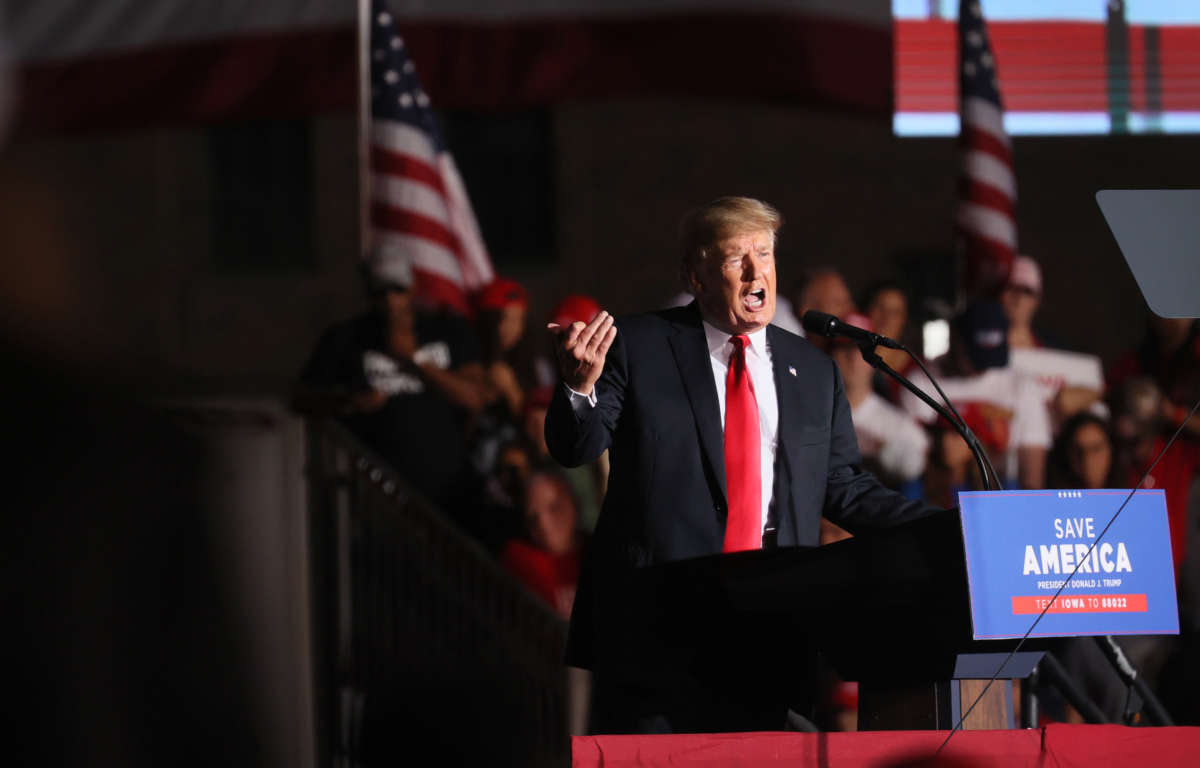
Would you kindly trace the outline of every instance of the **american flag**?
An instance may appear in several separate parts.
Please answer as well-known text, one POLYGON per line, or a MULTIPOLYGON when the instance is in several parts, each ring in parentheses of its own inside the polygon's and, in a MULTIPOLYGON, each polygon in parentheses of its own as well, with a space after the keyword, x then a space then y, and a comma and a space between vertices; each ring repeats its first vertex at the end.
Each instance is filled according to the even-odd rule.
POLYGON ((393 17, 381 0, 372 0, 370 7, 370 129, 369 133, 370 203, 370 247, 367 254, 375 273, 385 278, 390 274, 402 277, 411 265, 415 293, 428 303, 469 312, 469 295, 493 280, 494 272, 461 178, 437 126, 427 94, 423 90, 393 17))
POLYGON ((956 225, 960 250, 965 254, 967 289, 978 292, 997 286, 1006 278, 1017 249, 1017 238, 1015 218, 1016 184, 1013 168, 1011 143, 1003 125, 1003 111, 996 65, 979 0, 961 0, 959 10, 960 149, 962 154, 962 170, 956 225))

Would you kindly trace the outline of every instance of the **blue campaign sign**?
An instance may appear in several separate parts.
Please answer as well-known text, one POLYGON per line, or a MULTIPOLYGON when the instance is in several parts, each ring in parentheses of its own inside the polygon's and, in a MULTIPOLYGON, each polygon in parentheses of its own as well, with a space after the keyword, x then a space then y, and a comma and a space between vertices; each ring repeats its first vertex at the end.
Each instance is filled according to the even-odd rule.
POLYGON ((1042 611, 1050 605, 1031 637, 1095 635, 1178 634, 1178 613, 1165 498, 1163 490, 1137 490, 1106 534, 1099 536, 1130 492, 1126 490, 1050 490, 1042 491, 962 492, 959 496, 975 639, 1022 638, 1042 611), (1050 601, 1066 581, 1066 586, 1052 605, 1050 601))

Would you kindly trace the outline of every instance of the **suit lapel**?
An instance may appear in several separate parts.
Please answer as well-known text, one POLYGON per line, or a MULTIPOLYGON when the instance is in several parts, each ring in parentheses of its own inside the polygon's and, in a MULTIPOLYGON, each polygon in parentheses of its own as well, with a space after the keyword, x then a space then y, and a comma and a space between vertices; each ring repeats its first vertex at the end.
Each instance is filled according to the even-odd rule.
POLYGON ((678 324, 678 333, 668 338, 693 413, 704 458, 708 462, 712 477, 717 479, 722 500, 726 500, 726 488, 723 429, 720 420, 720 409, 705 334, 693 302, 692 306, 696 320, 694 324, 678 324))
POLYGON ((770 348, 779 415, 777 453, 775 469, 773 514, 778 532, 778 541, 782 544, 793 542, 795 538, 792 515, 788 513, 791 490, 791 474, 787 451, 787 436, 796 434, 800 424, 800 391, 799 372, 790 356, 790 347, 783 333, 774 326, 767 326, 767 337, 770 348))
POLYGON ((777 396, 779 415, 778 437, 780 446, 784 444, 786 436, 795 434, 801 424, 798 398, 800 391, 799 377, 801 373, 795 366, 795 361, 789 356, 790 348, 783 336, 783 332, 771 324, 767 329, 767 336, 771 351, 772 364, 777 396))

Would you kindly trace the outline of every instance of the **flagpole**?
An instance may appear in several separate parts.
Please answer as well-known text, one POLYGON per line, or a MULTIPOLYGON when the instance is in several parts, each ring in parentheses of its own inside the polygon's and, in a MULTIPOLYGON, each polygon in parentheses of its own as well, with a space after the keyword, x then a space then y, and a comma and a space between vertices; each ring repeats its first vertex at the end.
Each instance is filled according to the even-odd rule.
POLYGON ((371 0, 357 0, 357 16, 358 110, 357 141, 359 196, 359 253, 361 261, 368 258, 371 246, 370 228, 371 215, 370 132, 371 128, 370 57, 370 36, 372 20, 371 0))

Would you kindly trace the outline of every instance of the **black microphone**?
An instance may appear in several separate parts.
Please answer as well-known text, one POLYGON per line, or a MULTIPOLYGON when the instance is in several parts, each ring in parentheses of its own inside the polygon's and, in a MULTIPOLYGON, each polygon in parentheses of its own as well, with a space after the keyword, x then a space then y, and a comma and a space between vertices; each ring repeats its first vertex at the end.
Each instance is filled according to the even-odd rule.
POLYGON ((835 316, 814 310, 805 311, 802 321, 802 326, 807 333, 820 336, 832 337, 843 337, 851 340, 860 345, 865 344, 872 347, 881 346, 892 349, 904 349, 900 343, 889 338, 855 326, 844 323, 835 316))

